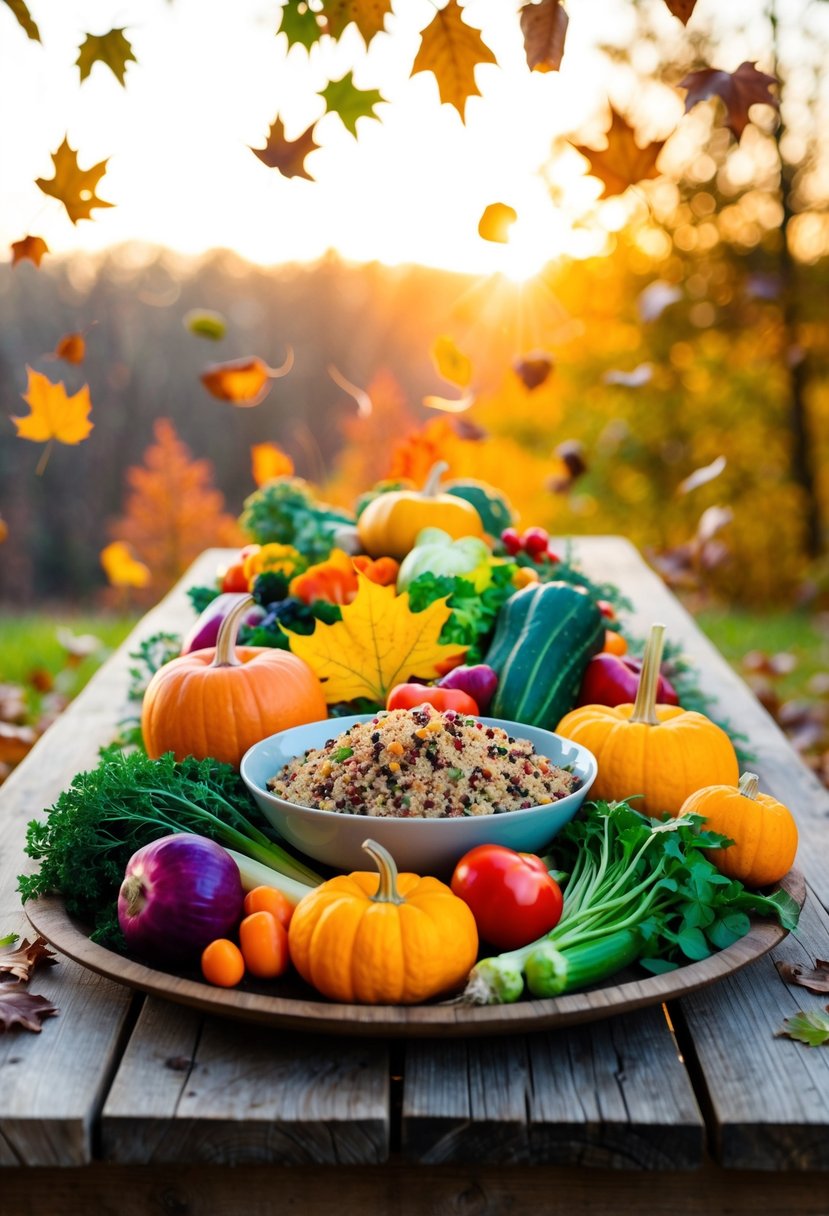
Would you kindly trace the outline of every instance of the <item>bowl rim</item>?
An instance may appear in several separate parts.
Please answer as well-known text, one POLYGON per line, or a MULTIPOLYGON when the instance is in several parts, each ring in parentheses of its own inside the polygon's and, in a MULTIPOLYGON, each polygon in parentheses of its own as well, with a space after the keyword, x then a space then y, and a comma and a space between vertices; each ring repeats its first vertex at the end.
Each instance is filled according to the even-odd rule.
MULTIPOLYGON (((342 823, 366 823, 377 819, 384 824, 433 825, 437 823, 461 825, 467 829, 475 822, 488 823, 497 817, 499 821, 505 816, 512 823, 531 815, 537 816, 538 812, 558 810, 574 798, 585 799, 598 774, 598 763, 594 754, 582 744, 542 727, 517 722, 509 719, 493 718, 483 715, 473 715, 485 725, 510 726, 537 731, 561 741, 576 750, 586 762, 587 773, 578 788, 560 799, 514 810, 476 816, 431 817, 419 816, 404 817, 359 815, 352 812, 328 810, 287 801, 252 779, 246 770, 252 754, 268 743, 294 730, 300 730, 318 723, 299 724, 265 737, 247 749, 240 763, 240 774, 250 793, 263 795, 283 814, 301 812, 304 816, 332 818, 342 823)), ((372 720, 380 711, 369 713, 317 720, 320 722, 346 722, 352 725, 372 720)), ((402 830, 423 830, 422 826, 418 828, 411 827, 402 830)))

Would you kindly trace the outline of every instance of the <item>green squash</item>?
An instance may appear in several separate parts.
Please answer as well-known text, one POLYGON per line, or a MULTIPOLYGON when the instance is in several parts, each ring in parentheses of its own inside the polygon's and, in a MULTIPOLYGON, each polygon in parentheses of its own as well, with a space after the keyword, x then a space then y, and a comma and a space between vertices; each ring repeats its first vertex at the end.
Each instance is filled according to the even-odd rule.
POLYGON ((477 511, 482 521, 485 533, 494 538, 499 538, 503 530, 513 525, 517 516, 505 495, 499 490, 485 482, 472 479, 459 479, 444 483, 442 491, 468 501, 477 511))
POLYGON ((585 589, 559 581, 529 585, 512 596, 501 609, 490 649, 484 660, 500 677, 490 711, 493 716, 553 730, 562 717, 574 707, 587 664, 592 657, 602 649, 606 623, 595 601, 585 589))

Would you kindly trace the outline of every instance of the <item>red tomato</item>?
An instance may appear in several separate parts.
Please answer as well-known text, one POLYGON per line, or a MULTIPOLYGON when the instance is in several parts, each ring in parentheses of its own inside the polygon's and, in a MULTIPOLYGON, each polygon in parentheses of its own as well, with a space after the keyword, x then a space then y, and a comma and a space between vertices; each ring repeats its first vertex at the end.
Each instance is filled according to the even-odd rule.
POLYGON ((454 894, 464 900, 472 911, 480 935, 485 941, 502 950, 519 948, 541 937, 557 924, 562 914, 563 898, 559 885, 548 873, 542 860, 535 855, 517 852, 499 845, 480 845, 471 850, 457 863, 450 884, 454 894))
POLYGON ((387 710, 404 709, 413 709, 424 703, 428 703, 441 713, 451 709, 460 714, 479 716, 479 708, 472 696, 462 690, 410 683, 393 686, 387 697, 386 706, 387 710))
POLYGON ((244 574, 243 563, 239 562, 228 567, 223 573, 221 577, 221 584, 220 588, 223 593, 232 592, 237 593, 249 591, 249 584, 247 579, 244 574))

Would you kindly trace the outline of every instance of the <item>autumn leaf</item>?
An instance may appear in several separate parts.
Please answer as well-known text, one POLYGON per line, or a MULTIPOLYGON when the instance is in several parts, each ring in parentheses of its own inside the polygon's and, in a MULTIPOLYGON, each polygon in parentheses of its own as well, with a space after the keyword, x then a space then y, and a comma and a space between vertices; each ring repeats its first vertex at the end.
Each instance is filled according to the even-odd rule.
POLYGON ((481 36, 480 30, 463 21, 461 8, 457 0, 449 0, 445 7, 437 11, 430 23, 422 32, 422 40, 411 71, 412 76, 422 71, 431 71, 436 79, 441 102, 453 105, 465 122, 465 106, 469 97, 481 95, 475 80, 475 68, 481 64, 497 64, 496 58, 481 36))
POLYGON ((128 61, 137 62, 130 43, 125 37, 123 28, 116 28, 103 35, 88 34, 79 49, 79 55, 76 64, 80 71, 81 83, 88 77, 94 64, 99 62, 110 68, 121 85, 125 87, 125 72, 128 61))
POLYGON ((423 398, 423 405, 429 409, 433 409, 449 413, 462 413, 470 409, 476 399, 474 393, 468 393, 457 399, 447 398, 436 395, 428 395, 423 398))
POLYGON ((133 587, 140 588, 148 586, 152 577, 151 571, 146 565, 135 558, 128 545, 121 541, 113 541, 100 552, 99 558, 110 585, 118 587, 133 587))
POLYGON ((294 471, 294 464, 291 458, 276 444, 269 441, 251 446, 251 462, 253 479, 255 484, 260 487, 269 481, 278 477, 291 475, 294 471))
POLYGON ((92 219, 91 211, 96 208, 111 208, 114 204, 97 198, 95 191, 108 163, 106 159, 88 169, 83 170, 79 167, 76 151, 69 146, 68 139, 64 139, 58 150, 52 154, 55 176, 51 179, 38 178, 35 183, 42 191, 63 203, 73 224, 82 219, 92 219))
POLYGON ((5 2, 12 12, 20 25, 31 40, 41 42, 38 26, 32 18, 27 5, 23 0, 5 0, 5 2))
POLYGON ((293 352, 289 346, 286 360, 280 368, 271 368, 260 358, 253 356, 209 365, 200 376, 201 382, 212 396, 240 407, 252 407, 264 400, 270 390, 272 380, 287 374, 293 364, 293 352))
POLYGON ((575 481, 587 472, 588 466, 584 446, 579 440, 565 440, 555 448, 555 454, 559 461, 561 471, 550 478, 547 483, 547 488, 556 493, 566 493, 571 489, 575 481))
POLYGON ((391 0, 323 0, 322 12, 326 20, 329 33, 336 39, 340 37, 348 25, 353 22, 368 45, 376 34, 384 30, 385 16, 391 11, 391 0))
POLYGON ((255 155, 270 168, 276 168, 284 177, 291 178, 299 176, 311 181, 315 180, 304 166, 305 158, 319 147, 313 137, 315 123, 306 129, 296 140, 290 141, 285 138, 284 127, 281 119, 277 116, 270 128, 266 146, 261 149, 251 148, 255 155))
POLYGON ((442 335, 437 338, 433 344, 431 354, 436 369, 444 379, 462 388, 466 388, 471 384, 473 371, 472 363, 470 359, 460 351, 450 336, 442 335))
POLYGON ((829 994, 829 961, 816 959, 814 968, 804 966, 800 964, 793 964, 780 960, 776 961, 777 970, 786 983, 804 987, 811 992, 821 994, 829 994))
POLYGON ((23 259, 31 260, 38 268, 45 253, 50 252, 44 238, 28 235, 19 241, 11 243, 12 261, 13 266, 23 259))
POLYGON ((623 193, 627 188, 643 180, 656 178, 660 175, 655 163, 664 145, 664 141, 655 141, 641 147, 636 142, 634 130, 620 114, 611 105, 611 125, 606 134, 607 147, 599 150, 575 144, 577 151, 590 162, 589 174, 600 179, 604 187, 600 199, 623 193))
POLYGON ((561 61, 569 18, 560 0, 540 0, 540 2, 525 4, 520 11, 520 24, 524 40, 526 58, 529 68, 534 71, 546 72, 559 70, 561 61))
POLYGON ((542 353, 535 353, 516 360, 513 364, 513 369, 529 392, 532 391, 544 384, 554 369, 554 361, 552 356, 542 353))
POLYGON ((183 319, 183 324, 188 331, 195 336, 200 337, 213 341, 217 341, 224 337, 226 332, 226 322, 221 313, 200 309, 195 309, 187 312, 183 319))
POLYGON ((517 219, 517 213, 514 208, 501 202, 496 202, 487 206, 482 214, 478 224, 478 232, 482 239, 495 243, 508 243, 510 229, 517 219))
POLYGON ((41 965, 53 965, 57 962, 53 953, 49 948, 45 938, 38 936, 32 943, 25 939, 16 948, 0 952, 0 979, 10 975, 22 982, 28 982, 33 972, 41 965))
POLYGON ((362 117, 372 118, 378 120, 374 110, 375 104, 385 101, 378 89, 362 90, 356 88, 353 83, 353 74, 350 70, 338 81, 330 81, 319 94, 326 101, 326 113, 337 113, 347 129, 356 138, 357 132, 356 128, 357 120, 362 117))
POLYGON ((749 108, 755 104, 765 104, 779 110, 779 99, 770 92, 770 88, 780 83, 776 77, 758 71, 754 63, 746 61, 742 63, 733 73, 711 68, 693 72, 683 78, 678 87, 686 89, 685 113, 701 101, 717 96, 725 103, 727 115, 726 124, 739 141, 749 121, 749 108))
POLYGON ((305 0, 284 0, 281 16, 281 21, 278 32, 286 35, 289 49, 295 45, 303 45, 308 51, 319 41, 323 31, 316 14, 308 6, 305 0))
POLYGON ((383 587, 358 574, 358 593, 352 603, 342 607, 342 620, 331 624, 318 621, 311 636, 288 635, 292 652, 305 661, 323 682, 328 704, 364 697, 382 705, 389 690, 396 684, 412 678, 430 679, 439 674, 440 665, 465 653, 464 649, 438 642, 442 628, 451 614, 445 599, 438 599, 420 613, 410 612, 408 593, 397 596, 393 586, 383 587))
POLYGON ((44 1018, 60 1013, 58 1008, 44 997, 14 987, 2 986, 0 990, 0 1032, 7 1031, 16 1025, 38 1034, 41 1030, 41 1023, 44 1018))
POLYGON ((37 732, 33 727, 22 725, 14 725, 0 720, 0 764, 13 766, 19 763, 29 752, 38 738, 37 732))
POLYGON ((808 1011, 799 1011, 792 1016, 784 1020, 782 1028, 776 1032, 776 1037, 788 1037, 814 1047, 829 1044, 829 1016, 820 1010, 816 1009, 808 1011))
POLYGON ((92 407, 87 384, 72 396, 68 396, 62 382, 52 383, 46 376, 27 367, 28 377, 27 393, 21 395, 30 407, 30 414, 21 418, 13 417, 18 437, 41 443, 54 439, 65 444, 74 445, 87 438, 94 426, 88 417, 92 407))
POLYGON ((55 357, 75 365, 79 364, 84 361, 86 344, 82 333, 73 332, 62 336, 57 343, 54 353, 55 357))
POLYGON ((696 4, 696 0, 665 0, 666 5, 673 16, 677 17, 686 26, 694 10, 696 4))

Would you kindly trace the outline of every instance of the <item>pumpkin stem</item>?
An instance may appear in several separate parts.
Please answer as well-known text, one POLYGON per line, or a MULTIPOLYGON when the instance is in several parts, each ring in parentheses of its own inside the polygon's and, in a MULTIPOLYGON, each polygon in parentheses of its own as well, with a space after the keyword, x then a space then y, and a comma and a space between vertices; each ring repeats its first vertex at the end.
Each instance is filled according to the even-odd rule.
POLYGON ((210 667, 242 666, 241 661, 236 654, 236 645, 239 628, 243 618, 255 602, 252 596, 244 596, 227 614, 221 624, 217 638, 214 658, 210 667))
POLYGON ((371 856, 379 871, 380 879, 377 893, 372 898, 373 902, 398 904, 402 904, 406 901, 401 897, 397 889, 397 881, 398 873, 396 865, 392 856, 385 848, 374 840, 369 839, 363 842, 362 847, 371 856))
POLYGON ((438 494, 440 480, 444 473, 448 471, 449 467, 448 462, 440 460, 434 463, 431 468, 420 494, 424 497, 434 497, 438 494))
POLYGON ((664 643, 665 624, 653 624, 646 643, 633 712, 630 719, 631 723, 644 723, 652 726, 659 725, 659 720, 655 712, 657 687, 664 643))
POLYGON ((741 795, 756 801, 759 790, 759 779, 756 774, 749 772, 744 772, 740 778, 738 788, 741 795))

